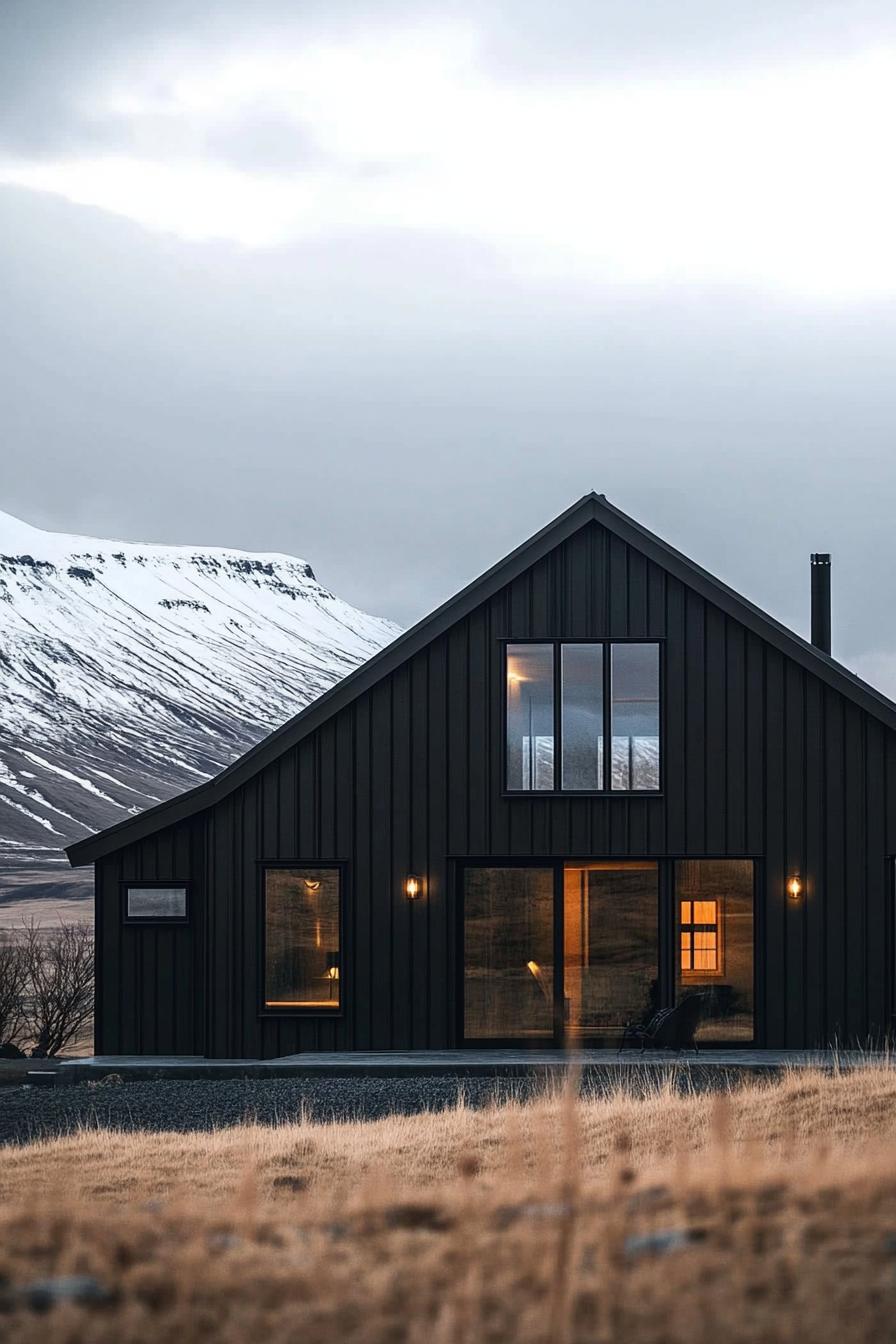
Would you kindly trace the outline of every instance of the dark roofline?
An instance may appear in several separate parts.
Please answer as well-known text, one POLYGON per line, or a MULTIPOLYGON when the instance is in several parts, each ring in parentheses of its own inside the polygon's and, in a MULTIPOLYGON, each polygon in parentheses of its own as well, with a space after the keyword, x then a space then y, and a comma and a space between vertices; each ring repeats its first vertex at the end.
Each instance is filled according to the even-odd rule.
POLYGON ((487 571, 207 782, 70 846, 65 851, 73 867, 82 866, 216 804, 429 643, 586 524, 595 521, 652 560, 688 586, 896 732, 896 704, 622 512, 600 495, 590 492, 487 571))

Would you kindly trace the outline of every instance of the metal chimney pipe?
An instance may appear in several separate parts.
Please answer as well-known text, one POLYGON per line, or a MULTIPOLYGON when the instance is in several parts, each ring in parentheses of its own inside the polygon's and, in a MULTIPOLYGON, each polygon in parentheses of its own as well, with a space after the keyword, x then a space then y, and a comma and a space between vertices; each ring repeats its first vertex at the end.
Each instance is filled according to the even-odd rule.
POLYGON ((824 553, 813 553, 811 557, 811 643, 827 654, 831 654, 831 555, 824 553))

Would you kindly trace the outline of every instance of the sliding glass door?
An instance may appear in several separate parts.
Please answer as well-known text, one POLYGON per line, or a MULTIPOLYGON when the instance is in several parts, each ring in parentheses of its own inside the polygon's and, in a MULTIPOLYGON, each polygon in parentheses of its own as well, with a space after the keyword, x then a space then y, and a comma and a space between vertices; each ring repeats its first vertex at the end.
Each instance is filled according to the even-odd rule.
POLYGON ((564 1017, 568 1034, 573 1038, 614 1036, 621 1033, 627 1023, 641 1020, 658 1008, 658 939, 659 895, 657 862, 568 862, 563 865, 564 1017))
POLYGON ((702 1000, 698 1040, 748 1042, 754 1038, 753 1001, 754 949, 753 916, 754 866, 752 860, 627 860, 581 859, 496 864, 466 863, 461 871, 462 935, 462 994, 460 1035, 467 1042, 545 1045, 582 1042, 614 1044, 628 1023, 646 1022, 659 1008, 673 1007, 695 993, 702 1000))
POLYGON ((676 862, 674 889, 676 924, 676 1001, 698 992, 705 1008, 698 1034, 700 1041, 752 1041, 754 1034, 754 864, 749 860, 696 859, 676 862))
POLYGON ((550 1044, 555 1035, 554 932, 554 902, 555 874, 553 865, 544 867, 466 867, 464 875, 464 1033, 467 1039, 514 1040, 550 1044))

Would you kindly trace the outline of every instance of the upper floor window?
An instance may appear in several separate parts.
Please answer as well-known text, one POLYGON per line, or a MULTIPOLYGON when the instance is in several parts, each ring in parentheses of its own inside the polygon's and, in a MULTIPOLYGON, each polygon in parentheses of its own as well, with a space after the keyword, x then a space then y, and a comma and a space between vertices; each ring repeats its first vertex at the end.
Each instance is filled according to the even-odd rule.
POLYGON ((633 643, 619 643, 611 645, 611 676, 612 789, 627 791, 657 790, 660 784, 659 761, 660 744, 659 731, 659 646, 655 644, 633 643))
POLYGON ((554 647, 549 644, 514 644, 507 648, 507 719, 508 787, 528 791, 552 791, 554 787, 555 699, 554 686, 554 647))
POLYGON ((510 642, 506 647, 506 787, 511 792, 656 792, 660 786, 660 691, 659 646, 656 642, 552 642, 510 642))

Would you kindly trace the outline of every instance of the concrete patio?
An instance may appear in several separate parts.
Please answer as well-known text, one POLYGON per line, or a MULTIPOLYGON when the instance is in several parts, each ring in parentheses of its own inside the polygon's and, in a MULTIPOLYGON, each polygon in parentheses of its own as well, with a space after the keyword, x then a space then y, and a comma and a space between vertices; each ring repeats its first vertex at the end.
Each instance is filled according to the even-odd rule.
POLYGON ((29 1061, 30 1068, 21 1081, 51 1082, 72 1083, 100 1078, 114 1072, 126 1080, 160 1079, 405 1077, 410 1076, 481 1076, 492 1077, 561 1076, 570 1068, 580 1069, 586 1077, 621 1081, 646 1073, 660 1075, 672 1070, 688 1072, 697 1081, 716 1075, 716 1082, 754 1074, 770 1078, 788 1069, 848 1070, 871 1066, 893 1067, 893 1057, 889 1053, 831 1049, 810 1051, 746 1049, 707 1050, 677 1054, 666 1051, 562 1050, 458 1050, 398 1052, 340 1052, 291 1055, 268 1060, 221 1059, 187 1056, 96 1056, 70 1060, 29 1061))

